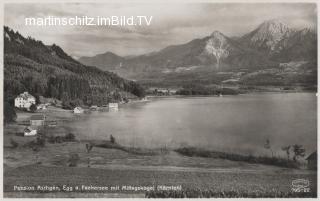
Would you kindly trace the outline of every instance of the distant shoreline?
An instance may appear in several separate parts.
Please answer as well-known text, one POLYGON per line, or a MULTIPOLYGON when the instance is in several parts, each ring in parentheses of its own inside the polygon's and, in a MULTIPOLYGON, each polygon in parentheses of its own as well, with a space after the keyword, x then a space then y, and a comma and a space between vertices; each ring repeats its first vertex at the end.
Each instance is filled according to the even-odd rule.
MULTIPOLYGON (((227 97, 232 96, 242 95, 249 94, 279 94, 296 93, 312 93, 317 94, 317 91, 301 90, 292 90, 288 91, 249 91, 245 93, 241 93, 234 95, 229 94, 227 95, 222 95, 227 97)), ((191 97, 215 97, 219 98, 219 96, 215 95, 164 95, 160 96, 152 95, 147 95, 146 98, 174 98, 191 97)), ((139 102, 138 100, 137 102, 139 102)))

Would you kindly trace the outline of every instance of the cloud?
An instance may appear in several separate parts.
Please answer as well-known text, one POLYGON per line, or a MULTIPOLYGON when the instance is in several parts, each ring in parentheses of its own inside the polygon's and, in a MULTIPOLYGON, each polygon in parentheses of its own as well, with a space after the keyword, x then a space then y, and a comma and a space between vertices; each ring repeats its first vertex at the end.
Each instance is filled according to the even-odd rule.
POLYGON ((308 3, 191 3, 180 4, 176 3, 103 3, 58 3, 54 4, 50 3, 32 4, 5 4, 4 23, 14 29, 26 36, 31 36, 42 41, 46 44, 50 44, 55 43, 61 46, 66 52, 75 57, 86 56, 90 56, 108 51, 111 51, 120 55, 133 55, 146 53, 158 50, 169 45, 185 43, 193 39, 207 36, 215 30, 219 30, 228 36, 240 36, 254 29, 265 20, 277 18, 294 28, 300 29, 304 27, 316 26, 316 19, 317 13, 316 4, 308 3), (93 17, 100 16, 135 16, 140 15, 153 16, 153 20, 151 26, 136 27, 109 27, 87 26, 74 26, 38 27, 24 25, 24 17, 44 17, 49 16, 64 17, 85 16, 85 15, 93 17))

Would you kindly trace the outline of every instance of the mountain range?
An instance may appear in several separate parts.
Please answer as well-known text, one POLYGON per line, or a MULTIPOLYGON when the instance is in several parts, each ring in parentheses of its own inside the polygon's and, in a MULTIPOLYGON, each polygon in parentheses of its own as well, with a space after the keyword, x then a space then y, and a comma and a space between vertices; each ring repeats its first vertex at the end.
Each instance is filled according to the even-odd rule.
POLYGON ((91 57, 81 57, 78 61, 84 64, 95 66, 105 71, 112 71, 124 77, 137 80, 150 79, 156 75, 165 77, 166 79, 173 74, 184 72, 189 72, 200 73, 207 73, 213 71, 217 72, 232 71, 246 71, 251 72, 266 69, 277 68, 284 63, 306 61, 316 69, 317 51, 317 41, 316 30, 311 28, 306 28, 299 30, 293 29, 278 20, 270 20, 262 23, 257 28, 246 34, 240 37, 229 37, 218 31, 214 31, 211 35, 203 38, 193 40, 184 44, 169 46, 159 51, 127 58, 119 56, 113 53, 109 52, 91 57))
POLYGON ((24 37, 18 32, 13 30, 8 27, 4 27, 4 97, 6 102, 12 102, 15 97, 22 92, 27 91, 36 97, 41 96, 49 97, 61 100, 67 106, 72 106, 86 104, 105 104, 111 101, 119 101, 126 98, 144 97, 144 91, 138 83, 124 79, 114 73, 100 70, 96 67, 81 64, 66 53, 57 44, 49 45, 44 45, 41 41, 28 37, 24 37))

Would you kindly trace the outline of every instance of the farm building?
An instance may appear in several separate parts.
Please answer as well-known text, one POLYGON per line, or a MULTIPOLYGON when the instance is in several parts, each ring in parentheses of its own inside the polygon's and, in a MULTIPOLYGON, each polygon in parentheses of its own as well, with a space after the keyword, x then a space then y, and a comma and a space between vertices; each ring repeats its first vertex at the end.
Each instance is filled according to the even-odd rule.
POLYGON ((97 105, 93 105, 90 107, 91 108, 89 109, 94 111, 98 109, 98 106, 97 105))
POLYGON ((28 93, 29 92, 26 92, 22 93, 18 96, 15 99, 15 107, 20 108, 24 108, 29 109, 31 105, 36 103, 36 101, 35 97, 28 93))
POLYGON ((108 105, 109 111, 118 111, 118 103, 109 103, 108 105))
POLYGON ((40 104, 38 105, 37 106, 37 110, 46 110, 47 109, 47 105, 45 104, 40 104))
POLYGON ((75 107, 73 111, 75 114, 80 114, 84 112, 84 110, 80 107, 75 107))
POLYGON ((316 151, 314 152, 307 157, 306 159, 308 162, 308 169, 311 169, 316 170, 317 168, 317 153, 316 151))
POLYGON ((24 136, 33 136, 37 135, 37 129, 31 126, 29 126, 25 128, 24 131, 24 136))
POLYGON ((109 103, 108 106, 110 108, 118 108, 118 103, 109 103))
POLYGON ((45 115, 41 114, 36 114, 38 115, 32 115, 30 119, 30 125, 33 126, 44 126, 45 124, 45 115))

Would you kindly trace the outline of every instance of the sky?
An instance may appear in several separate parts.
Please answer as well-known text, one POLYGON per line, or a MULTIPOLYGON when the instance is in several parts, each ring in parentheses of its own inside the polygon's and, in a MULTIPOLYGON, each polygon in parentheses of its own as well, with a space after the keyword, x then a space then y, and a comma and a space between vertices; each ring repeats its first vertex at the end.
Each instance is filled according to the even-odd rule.
POLYGON ((292 28, 299 29, 316 26, 317 11, 316 4, 308 3, 198 3, 122 3, 47 3, 9 4, 5 4, 4 19, 4 24, 15 30, 20 32, 23 36, 29 36, 42 41, 47 45, 56 44, 63 48, 67 53, 75 58, 83 56, 92 56, 110 51, 121 56, 136 55, 148 53, 159 50, 167 46, 185 43, 197 38, 201 38, 210 35, 213 31, 217 30, 230 37, 235 36, 240 36, 253 30, 266 20, 277 19, 286 24, 292 28), (46 17, 50 16, 61 17, 89 16, 90 17, 102 16, 107 17, 112 15, 121 16, 135 16, 139 15, 152 16, 151 26, 127 26, 123 27, 117 26, 108 27, 104 26, 25 26, 25 17, 46 17))

